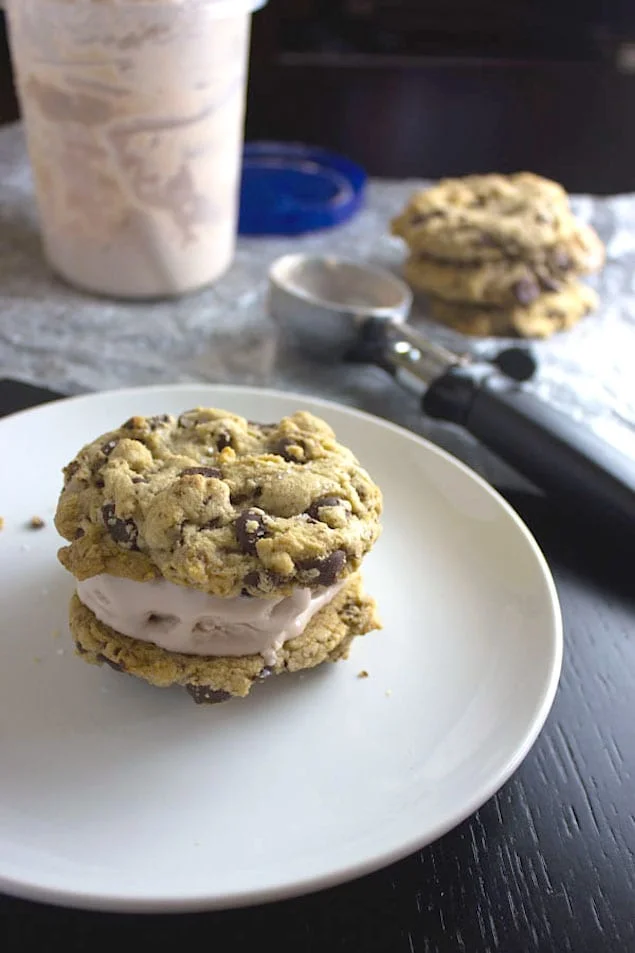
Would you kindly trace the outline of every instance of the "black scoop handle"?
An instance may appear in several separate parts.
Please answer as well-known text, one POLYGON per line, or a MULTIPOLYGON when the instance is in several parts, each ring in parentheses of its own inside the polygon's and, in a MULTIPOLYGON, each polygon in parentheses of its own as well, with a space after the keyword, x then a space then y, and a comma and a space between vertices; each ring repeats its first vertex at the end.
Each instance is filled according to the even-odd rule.
POLYGON ((505 461, 580 518, 604 524, 613 531, 625 533, 635 530, 635 460, 625 455, 568 416, 522 388, 496 374, 477 380, 461 369, 452 369, 434 382, 423 397, 422 408, 428 415, 459 424, 505 461))

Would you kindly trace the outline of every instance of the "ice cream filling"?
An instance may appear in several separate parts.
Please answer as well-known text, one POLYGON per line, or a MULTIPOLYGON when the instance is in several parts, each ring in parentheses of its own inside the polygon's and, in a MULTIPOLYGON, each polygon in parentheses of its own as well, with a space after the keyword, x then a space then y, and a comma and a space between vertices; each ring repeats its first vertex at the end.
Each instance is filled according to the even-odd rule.
POLYGON ((278 650, 286 642, 301 635, 314 615, 331 602, 341 588, 342 582, 319 590, 300 588, 287 597, 258 597, 242 596, 223 598, 172 583, 163 579, 142 582, 101 574, 77 583, 77 594, 82 603, 102 622, 121 634, 143 641, 153 643, 168 651, 201 656, 228 656, 237 657, 260 654, 268 665, 275 664, 278 650))

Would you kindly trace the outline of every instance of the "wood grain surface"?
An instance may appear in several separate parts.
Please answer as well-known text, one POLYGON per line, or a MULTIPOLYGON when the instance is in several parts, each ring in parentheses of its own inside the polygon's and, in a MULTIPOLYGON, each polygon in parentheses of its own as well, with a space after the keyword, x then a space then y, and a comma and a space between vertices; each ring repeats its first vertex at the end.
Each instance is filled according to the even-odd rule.
MULTIPOLYGON (((128 941, 144 950, 177 952, 190 943, 196 951, 255 951, 270 943, 276 950, 303 953, 524 953, 632 953, 635 949, 635 734, 633 708, 635 681, 635 598, 630 541, 589 536, 586 526, 565 523, 542 497, 509 492, 508 497, 532 529, 552 566, 563 608, 566 644, 562 681, 552 713, 539 740, 513 778, 477 814, 430 847, 378 873, 325 892, 277 904, 222 913, 158 917, 95 914, 51 908, 6 897, 0 898, 0 949, 8 953, 36 950, 115 950, 128 941)), ((0 382, 0 413, 41 401, 48 394, 0 382)))

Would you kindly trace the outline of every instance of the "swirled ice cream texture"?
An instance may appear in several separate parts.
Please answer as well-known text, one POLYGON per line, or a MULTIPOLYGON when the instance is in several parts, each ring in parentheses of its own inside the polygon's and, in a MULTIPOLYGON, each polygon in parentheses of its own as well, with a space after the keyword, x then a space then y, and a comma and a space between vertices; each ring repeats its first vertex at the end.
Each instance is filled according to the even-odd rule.
POLYGON ((182 293, 210 282, 228 267, 234 251, 250 18, 241 8, 227 19, 210 16, 204 5, 168 2, 128 3, 122 11, 114 2, 32 4, 31 0, 10 0, 9 13, 16 74, 39 201, 42 230, 48 258, 60 273, 81 286, 106 293, 140 297, 182 293))
POLYGON ((275 664, 278 651, 284 643, 301 635, 313 616, 330 602, 341 588, 342 582, 318 591, 305 588, 295 590, 291 596, 264 598, 242 596, 223 598, 174 584, 162 579, 143 582, 101 574, 77 583, 77 593, 80 600, 100 621, 119 633, 139 640, 153 643, 166 650, 190 655, 239 657, 260 654, 268 665, 275 664))

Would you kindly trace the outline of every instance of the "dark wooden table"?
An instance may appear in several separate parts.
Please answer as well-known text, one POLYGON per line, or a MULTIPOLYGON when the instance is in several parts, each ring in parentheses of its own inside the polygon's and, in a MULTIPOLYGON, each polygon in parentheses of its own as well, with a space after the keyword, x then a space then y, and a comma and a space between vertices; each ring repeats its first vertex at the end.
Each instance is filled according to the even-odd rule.
MULTIPOLYGON (((635 585, 633 581, 632 541, 589 536, 587 526, 566 524, 542 497, 507 493, 543 547, 555 574, 565 620, 565 661, 560 689, 543 734, 515 776, 474 816, 433 845, 376 874, 322 893, 276 904, 221 913, 169 916, 137 916, 76 912, 0 897, 0 950, 4 952, 114 950, 129 941, 144 950, 163 950, 258 951, 265 944, 299 953, 529 953, 632 953, 635 949, 635 717, 635 585)), ((50 393, 0 381, 0 413, 5 414, 51 397, 50 393)))

